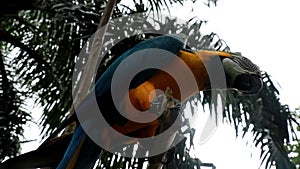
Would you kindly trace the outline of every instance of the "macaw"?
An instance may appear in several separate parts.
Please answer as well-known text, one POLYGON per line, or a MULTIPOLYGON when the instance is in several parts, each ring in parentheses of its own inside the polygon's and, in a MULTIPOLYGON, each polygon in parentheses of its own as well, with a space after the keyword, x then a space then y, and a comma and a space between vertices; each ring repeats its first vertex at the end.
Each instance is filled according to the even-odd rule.
MULTIPOLYGON (((164 50, 172 53, 177 56, 189 67, 195 78, 197 83, 198 91, 188 91, 191 93, 181 93, 175 80, 167 73, 163 71, 155 69, 148 69, 137 74, 131 82, 128 93, 130 100, 124 100, 131 103, 137 110, 144 111, 151 108, 151 101, 156 97, 155 88, 164 91, 168 88, 172 89, 173 97, 181 102, 183 102, 194 93, 203 90, 208 89, 210 85, 209 77, 203 62, 210 62, 211 58, 218 57, 222 61, 228 88, 235 88, 245 93, 257 93, 262 86, 262 83, 259 68, 249 60, 236 53, 223 52, 206 50, 194 51, 184 48, 184 44, 183 40, 176 36, 170 35, 164 35, 152 38, 139 43, 121 55, 107 68, 96 82, 92 92, 95 92, 98 105, 103 115, 109 124, 117 131, 122 134, 132 136, 136 138, 144 138, 154 136, 160 124, 157 120, 146 123, 139 123, 131 121, 119 114, 114 104, 111 94, 111 84, 114 73, 120 63, 130 55, 140 50, 155 48, 164 50)), ((76 168, 79 169, 88 168, 92 168, 102 149, 87 136, 80 124, 75 131, 72 139, 67 149, 63 158, 56 169, 76 168)), ((79 107, 77 114, 89 110, 89 95, 79 107)), ((117 139, 117 136, 110 135, 106 135, 109 147, 110 141, 117 139)), ((177 66, 171 63, 167 66, 177 66)), ((130 115, 131 112, 126 112, 130 115)), ((96 131, 99 129, 93 129, 96 131)))

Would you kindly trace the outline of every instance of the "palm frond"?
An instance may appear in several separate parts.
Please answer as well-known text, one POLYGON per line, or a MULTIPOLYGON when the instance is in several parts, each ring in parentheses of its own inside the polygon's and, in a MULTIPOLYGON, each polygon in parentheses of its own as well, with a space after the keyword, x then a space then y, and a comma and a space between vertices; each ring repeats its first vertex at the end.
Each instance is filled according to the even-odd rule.
MULTIPOLYGON (((253 142, 256 147, 260 147, 261 153, 262 165, 264 164, 267 169, 274 165, 277 168, 296 168, 291 162, 288 156, 288 152, 286 151, 286 147, 290 140, 290 133, 293 134, 293 124, 290 123, 292 116, 290 111, 286 105, 281 105, 279 98, 279 94, 270 77, 266 72, 262 72, 263 80, 263 89, 257 94, 248 96, 240 95, 237 91, 233 90, 227 91, 227 95, 225 107, 223 115, 235 128, 237 136, 239 131, 243 131, 242 135, 243 137, 248 133, 252 133, 253 137, 253 142)), ((210 98, 210 93, 205 91, 205 97, 209 98, 204 100, 203 104, 207 104, 210 98)))
POLYGON ((9 75, 13 72, 8 71, 6 63, 4 60, 4 56, 0 54, 0 114, 0 161, 6 158, 16 156, 19 152, 21 139, 23 135, 23 126, 31 117, 22 106, 24 100, 21 99, 20 93, 18 93, 18 89, 16 88, 16 84, 13 79, 9 79, 9 75))

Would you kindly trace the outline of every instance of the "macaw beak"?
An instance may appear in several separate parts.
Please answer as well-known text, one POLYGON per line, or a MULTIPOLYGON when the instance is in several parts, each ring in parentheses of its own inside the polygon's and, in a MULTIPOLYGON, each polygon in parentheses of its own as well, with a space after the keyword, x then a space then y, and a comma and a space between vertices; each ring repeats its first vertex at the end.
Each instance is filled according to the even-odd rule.
POLYGON ((237 89, 241 91, 242 93, 247 94, 254 94, 259 92, 262 87, 262 83, 263 84, 260 76, 251 74, 241 74, 236 77, 232 86, 232 87, 237 89))
MULTIPOLYGON (((246 94, 254 94, 258 92, 262 87, 262 82, 260 73, 258 67, 256 68, 253 63, 249 60, 245 61, 245 57, 243 61, 240 60, 236 61, 232 59, 226 58, 222 60, 223 65, 226 76, 227 84, 229 88, 233 88, 237 89, 243 93, 246 94)), ((238 58, 233 58, 236 59, 238 58)))

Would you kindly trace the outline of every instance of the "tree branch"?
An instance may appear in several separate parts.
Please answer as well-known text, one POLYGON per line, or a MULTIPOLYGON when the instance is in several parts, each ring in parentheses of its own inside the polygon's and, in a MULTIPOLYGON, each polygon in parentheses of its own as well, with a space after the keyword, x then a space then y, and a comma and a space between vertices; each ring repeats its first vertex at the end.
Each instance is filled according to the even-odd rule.
MULTIPOLYGON (((81 77, 82 77, 79 82, 79 86, 78 91, 75 96, 73 101, 73 105, 70 111, 69 118, 73 115, 75 111, 75 107, 77 107, 84 99, 88 94, 90 87, 91 89, 92 83, 92 78, 95 77, 94 75, 96 71, 97 61, 103 45, 104 40, 104 36, 107 28, 105 25, 107 24, 112 14, 113 8, 119 0, 110 0, 105 8, 103 14, 101 18, 96 32, 94 36, 90 53, 87 59, 87 62, 84 67, 83 70, 81 77), (105 26, 102 30, 101 28, 104 26, 105 26)), ((75 131, 76 125, 77 124, 73 123, 67 127, 65 131, 66 133, 75 131)))
POLYGON ((117 0, 110 0, 107 5, 104 11, 102 16, 96 33, 95 34, 92 45, 91 51, 86 64, 83 70, 82 76, 81 80, 79 84, 78 92, 74 99, 74 106, 77 106, 87 95, 90 88, 92 84, 91 79, 95 73, 96 68, 97 64, 97 60, 100 53, 103 45, 104 37, 106 31, 106 27, 105 26, 103 31, 101 28, 108 23, 108 22, 113 10, 113 8, 117 2, 117 0))

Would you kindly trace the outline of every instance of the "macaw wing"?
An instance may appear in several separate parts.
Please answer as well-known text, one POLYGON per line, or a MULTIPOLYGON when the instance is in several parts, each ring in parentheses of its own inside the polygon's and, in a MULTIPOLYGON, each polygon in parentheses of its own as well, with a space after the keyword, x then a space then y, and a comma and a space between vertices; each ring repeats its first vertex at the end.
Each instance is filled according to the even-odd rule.
MULTIPOLYGON (((97 101, 103 115, 109 124, 113 124, 117 123, 122 125, 128 120, 119 114, 114 105, 111 94, 111 84, 113 75, 119 64, 123 61, 129 56, 134 53, 145 49, 156 48, 164 50, 176 54, 183 48, 184 44, 182 40, 178 37, 169 35, 155 37, 151 39, 143 41, 127 51, 123 54, 109 66, 107 70, 102 74, 98 80, 95 85, 95 90, 97 101)), ((130 88, 134 88, 138 86, 144 82, 149 79, 155 74, 156 70, 154 69, 148 69, 138 74, 131 82, 130 88)), ((120 81, 120 86, 123 83, 120 81)), ((127 68, 130 69, 130 67, 127 68)))

